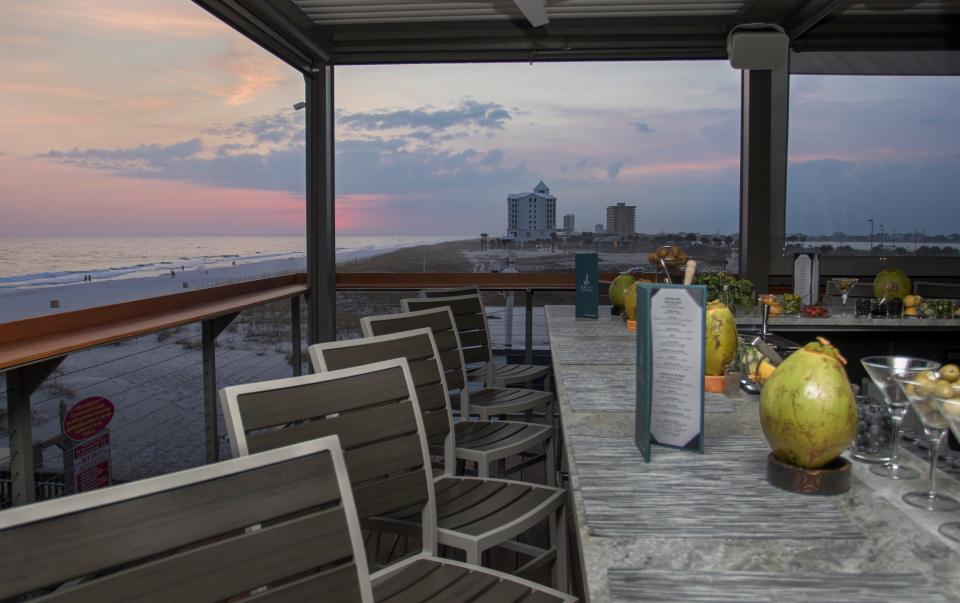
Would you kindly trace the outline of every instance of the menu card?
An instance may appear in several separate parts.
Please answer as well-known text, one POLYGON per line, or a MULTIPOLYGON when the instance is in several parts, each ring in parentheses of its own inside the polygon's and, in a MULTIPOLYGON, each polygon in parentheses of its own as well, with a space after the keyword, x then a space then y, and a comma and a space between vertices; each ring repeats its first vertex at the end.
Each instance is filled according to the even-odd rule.
POLYGON ((594 253, 578 253, 575 257, 575 273, 576 291, 575 298, 576 318, 598 319, 598 279, 599 275, 598 262, 598 255, 594 253))
POLYGON ((705 308, 706 304, 706 286, 692 285, 637 284, 637 389, 635 441, 646 462, 650 462, 652 443, 703 453, 705 308))
POLYGON ((795 254, 794 269, 794 278, 793 293, 801 296, 802 304, 809 305, 818 303, 819 283, 819 256, 815 253, 801 253, 795 254))

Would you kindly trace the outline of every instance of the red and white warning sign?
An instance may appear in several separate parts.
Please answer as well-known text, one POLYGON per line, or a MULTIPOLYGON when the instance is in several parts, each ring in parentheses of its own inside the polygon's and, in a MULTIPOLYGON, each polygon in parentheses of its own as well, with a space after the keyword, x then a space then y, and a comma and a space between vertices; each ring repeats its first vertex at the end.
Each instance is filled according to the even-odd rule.
POLYGON ((108 427, 115 413, 114 405, 104 397, 91 397, 80 401, 65 414, 63 422, 63 433, 75 443, 73 447, 73 480, 74 492, 78 493, 109 486, 111 482, 110 454, 110 435, 108 427))

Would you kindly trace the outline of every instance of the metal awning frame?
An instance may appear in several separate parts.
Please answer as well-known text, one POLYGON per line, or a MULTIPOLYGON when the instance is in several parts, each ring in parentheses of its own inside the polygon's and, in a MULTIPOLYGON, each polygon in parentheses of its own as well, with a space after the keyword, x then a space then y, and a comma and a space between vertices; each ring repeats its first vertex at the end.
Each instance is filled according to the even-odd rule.
POLYGON ((747 0, 734 15, 655 16, 625 19, 558 19, 534 29, 524 20, 352 24, 321 28, 291 0, 194 0, 197 4, 305 75, 306 121, 307 201, 308 342, 335 340, 334 139, 334 69, 335 65, 467 62, 725 59, 727 34, 737 24, 760 22, 780 24, 792 39, 789 65, 779 71, 743 72, 741 104, 741 271, 764 291, 770 274, 789 274, 788 260, 781 253, 785 233, 789 74, 960 75, 960 14, 911 14, 903 18, 869 14, 844 15, 844 8, 852 3, 848 0, 747 0))

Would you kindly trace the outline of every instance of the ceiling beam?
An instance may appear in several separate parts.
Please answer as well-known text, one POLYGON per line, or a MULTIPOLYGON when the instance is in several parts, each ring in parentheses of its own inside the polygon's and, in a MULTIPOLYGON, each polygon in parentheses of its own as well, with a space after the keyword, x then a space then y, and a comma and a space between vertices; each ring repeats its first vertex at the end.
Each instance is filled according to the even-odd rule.
POLYGON ((331 62, 332 54, 324 32, 304 15, 290 0, 192 0, 198 5, 299 71, 309 73, 319 64, 331 62))
POLYGON ((514 3, 528 21, 532 27, 536 28, 547 24, 549 20, 542 0, 514 0, 514 3))
POLYGON ((783 25, 786 32, 791 40, 798 38, 830 17, 838 7, 844 4, 848 0, 812 0, 800 6, 794 13, 787 16, 783 25))

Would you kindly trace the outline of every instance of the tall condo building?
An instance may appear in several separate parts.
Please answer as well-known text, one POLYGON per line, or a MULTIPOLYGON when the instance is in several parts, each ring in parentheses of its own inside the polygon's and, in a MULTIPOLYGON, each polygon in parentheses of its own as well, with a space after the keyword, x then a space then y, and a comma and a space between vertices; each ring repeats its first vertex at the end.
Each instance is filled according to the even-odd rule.
POLYGON ((623 238, 628 238, 636 233, 635 206, 628 206, 623 203, 616 203, 618 204, 606 207, 606 228, 607 232, 615 233, 623 238))
POLYGON ((574 214, 566 214, 563 218, 563 230, 568 234, 574 234, 575 224, 574 214))
POLYGON ((556 197, 550 194, 549 188, 541 180, 532 192, 512 194, 508 195, 507 203, 508 209, 508 225, 506 238, 511 238, 517 241, 522 241, 550 239, 552 234, 556 233, 556 197))

